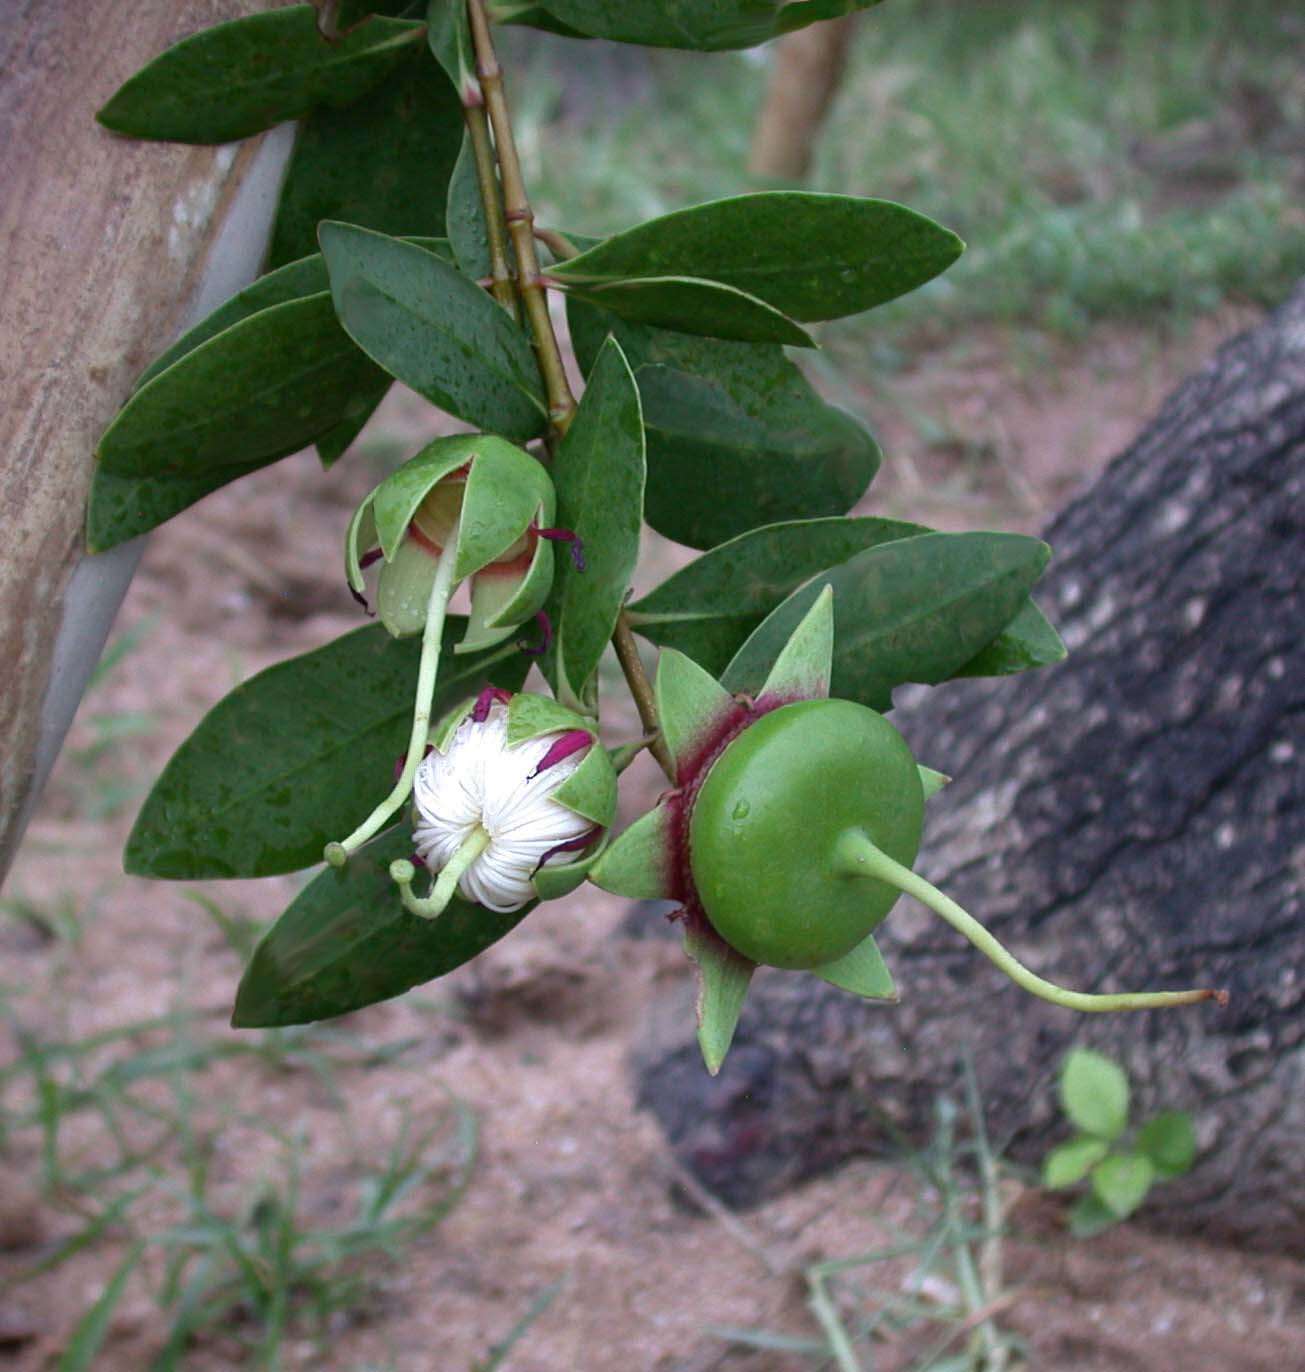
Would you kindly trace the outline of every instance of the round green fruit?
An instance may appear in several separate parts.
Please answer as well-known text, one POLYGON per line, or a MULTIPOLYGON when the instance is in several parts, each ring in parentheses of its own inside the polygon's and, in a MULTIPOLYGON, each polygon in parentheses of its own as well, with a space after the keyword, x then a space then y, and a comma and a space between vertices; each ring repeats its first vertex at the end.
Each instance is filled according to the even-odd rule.
POLYGON ((689 829, 690 866, 699 900, 714 929, 735 949, 754 962, 782 968, 809 969, 841 958, 871 933, 886 916, 901 891, 886 882, 857 874, 840 849, 840 840, 859 831, 897 862, 910 867, 918 851, 925 802, 917 764, 902 736, 881 714, 850 701, 823 699, 793 703, 768 712, 732 740, 709 769, 693 805, 689 829))

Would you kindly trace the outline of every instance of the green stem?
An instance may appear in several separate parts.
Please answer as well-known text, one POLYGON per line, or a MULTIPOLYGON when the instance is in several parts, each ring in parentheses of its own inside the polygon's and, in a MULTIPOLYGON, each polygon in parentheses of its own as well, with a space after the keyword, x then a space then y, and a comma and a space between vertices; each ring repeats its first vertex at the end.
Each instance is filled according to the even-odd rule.
POLYGON ((424 756, 428 737, 447 606, 455 585, 453 574, 461 525, 456 525, 438 561, 436 574, 429 597, 422 643, 411 733, 403 770, 391 793, 354 832, 341 842, 326 844, 324 860, 334 867, 342 867, 349 855, 378 832, 403 805, 411 791, 416 771, 424 756))
POLYGON ((1225 1005, 1228 993, 1211 989, 1165 992, 1094 994, 1070 991, 1040 977, 1022 964, 985 928, 966 911, 922 877, 885 854, 859 829, 848 829, 837 839, 834 851, 834 870, 843 876, 879 879, 914 897, 939 915, 1017 984, 1035 996, 1062 1007, 1087 1012, 1104 1012, 1160 1008, 1192 1004, 1214 999, 1225 1005))
POLYGON ((535 225, 534 232, 534 237, 545 244, 557 259, 563 261, 578 256, 580 250, 564 235, 555 230, 535 225))
POLYGON ((416 873, 412 862, 405 859, 397 860, 390 865, 390 875, 399 886, 403 905, 411 913, 425 919, 434 919, 443 913, 455 894, 460 879, 489 846, 491 837, 481 824, 477 824, 439 873, 427 897, 418 897, 411 888, 416 873))
MULTIPOLYGON (((483 103, 465 103, 464 114, 471 145, 487 233, 491 270, 491 293, 502 307, 515 316, 517 307, 516 290, 508 257, 506 227, 494 153, 490 138, 488 117, 483 103)), ((477 89, 477 99, 484 100, 477 89)))
POLYGON ((649 737, 648 749, 672 784, 676 782, 674 763, 660 728, 654 692, 643 666, 626 614, 623 610, 618 617, 611 641, 644 730, 649 737))
POLYGON ((519 289, 534 339, 537 357, 547 392, 554 437, 564 437, 576 409, 549 311, 534 240, 534 219, 523 177, 502 79, 483 0, 468 0, 468 11, 477 63, 477 72, 493 132, 502 185, 507 225, 519 268, 519 289))

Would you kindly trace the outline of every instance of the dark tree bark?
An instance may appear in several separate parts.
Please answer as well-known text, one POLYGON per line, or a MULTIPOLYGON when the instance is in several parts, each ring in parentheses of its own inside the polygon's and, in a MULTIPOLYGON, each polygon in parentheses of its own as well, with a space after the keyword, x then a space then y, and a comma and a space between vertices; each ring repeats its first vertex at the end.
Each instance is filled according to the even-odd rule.
POLYGON ((1305 286, 1266 323, 1228 344, 1172 397, 1153 424, 1047 532, 1057 557, 1041 598, 1072 650, 1060 667, 1009 681, 957 682, 901 705, 895 716, 921 760, 957 778, 931 805, 920 870, 984 921, 1036 971, 1087 990, 1227 986, 1231 1005, 1113 1016, 1076 1016, 1023 995, 930 915, 904 899, 889 919, 881 943, 900 984, 900 1007, 875 1007, 793 973, 761 976, 720 1079, 711 1081, 698 1063, 687 1006, 663 1004, 636 1063, 640 1091, 685 1165, 730 1202, 747 1203, 845 1157, 881 1148, 894 1129, 920 1134, 937 1091, 954 1086, 961 1052, 972 1052, 992 1127, 1017 1158, 1032 1162, 1064 1134, 1052 1083, 1069 1046, 1086 1043, 1124 1062, 1134 1085, 1134 1119, 1167 1107, 1195 1112, 1202 1157, 1190 1177, 1158 1187, 1144 1214, 1162 1227, 1210 1231, 1268 1246, 1305 1236, 1305 940, 1300 922, 1305 823, 1300 782, 1305 666, 1302 566, 1305 556, 1305 286))

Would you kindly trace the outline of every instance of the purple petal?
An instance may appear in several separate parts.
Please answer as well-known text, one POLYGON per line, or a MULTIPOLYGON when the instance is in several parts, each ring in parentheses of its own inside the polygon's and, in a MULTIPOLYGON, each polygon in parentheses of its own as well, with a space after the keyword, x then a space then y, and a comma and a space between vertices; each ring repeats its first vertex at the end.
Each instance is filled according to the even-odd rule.
POLYGON ((560 735, 549 748, 527 780, 532 780, 542 772, 548 769, 579 751, 586 749, 593 744, 594 740, 591 734, 584 730, 573 730, 560 735))
POLYGON ((554 541, 567 543, 576 571, 583 572, 587 569, 583 549, 583 541, 574 531, 558 527, 540 529, 536 531, 539 537, 554 541))
POLYGON ((512 693, 502 688, 487 685, 478 696, 471 714, 472 722, 479 724, 485 722, 494 703, 501 703, 506 704, 510 702, 512 693))
POLYGON ((603 826, 595 826, 584 834, 550 848, 541 858, 532 873, 532 877, 540 871, 550 858, 559 853, 581 851, 591 845, 603 833, 603 826))
POLYGON ((545 611, 539 611, 535 616, 535 620, 539 624, 542 640, 541 644, 537 647, 530 647, 523 641, 518 643, 519 649, 528 656, 541 656, 546 653, 553 639, 553 631, 550 618, 545 611))

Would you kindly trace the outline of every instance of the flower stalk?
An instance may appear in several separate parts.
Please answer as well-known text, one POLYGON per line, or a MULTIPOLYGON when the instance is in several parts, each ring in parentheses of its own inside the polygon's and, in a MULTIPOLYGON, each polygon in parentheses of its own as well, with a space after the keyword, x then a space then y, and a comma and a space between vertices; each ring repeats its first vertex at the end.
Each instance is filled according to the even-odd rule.
POLYGON ((417 769, 425 756, 448 602, 454 589, 454 570, 460 525, 455 525, 446 550, 440 557, 428 601, 420 657, 413 720, 408 748, 401 773, 391 792, 359 827, 344 840, 326 844, 324 860, 334 867, 343 867, 350 855, 381 830, 401 808, 410 794, 417 769))

